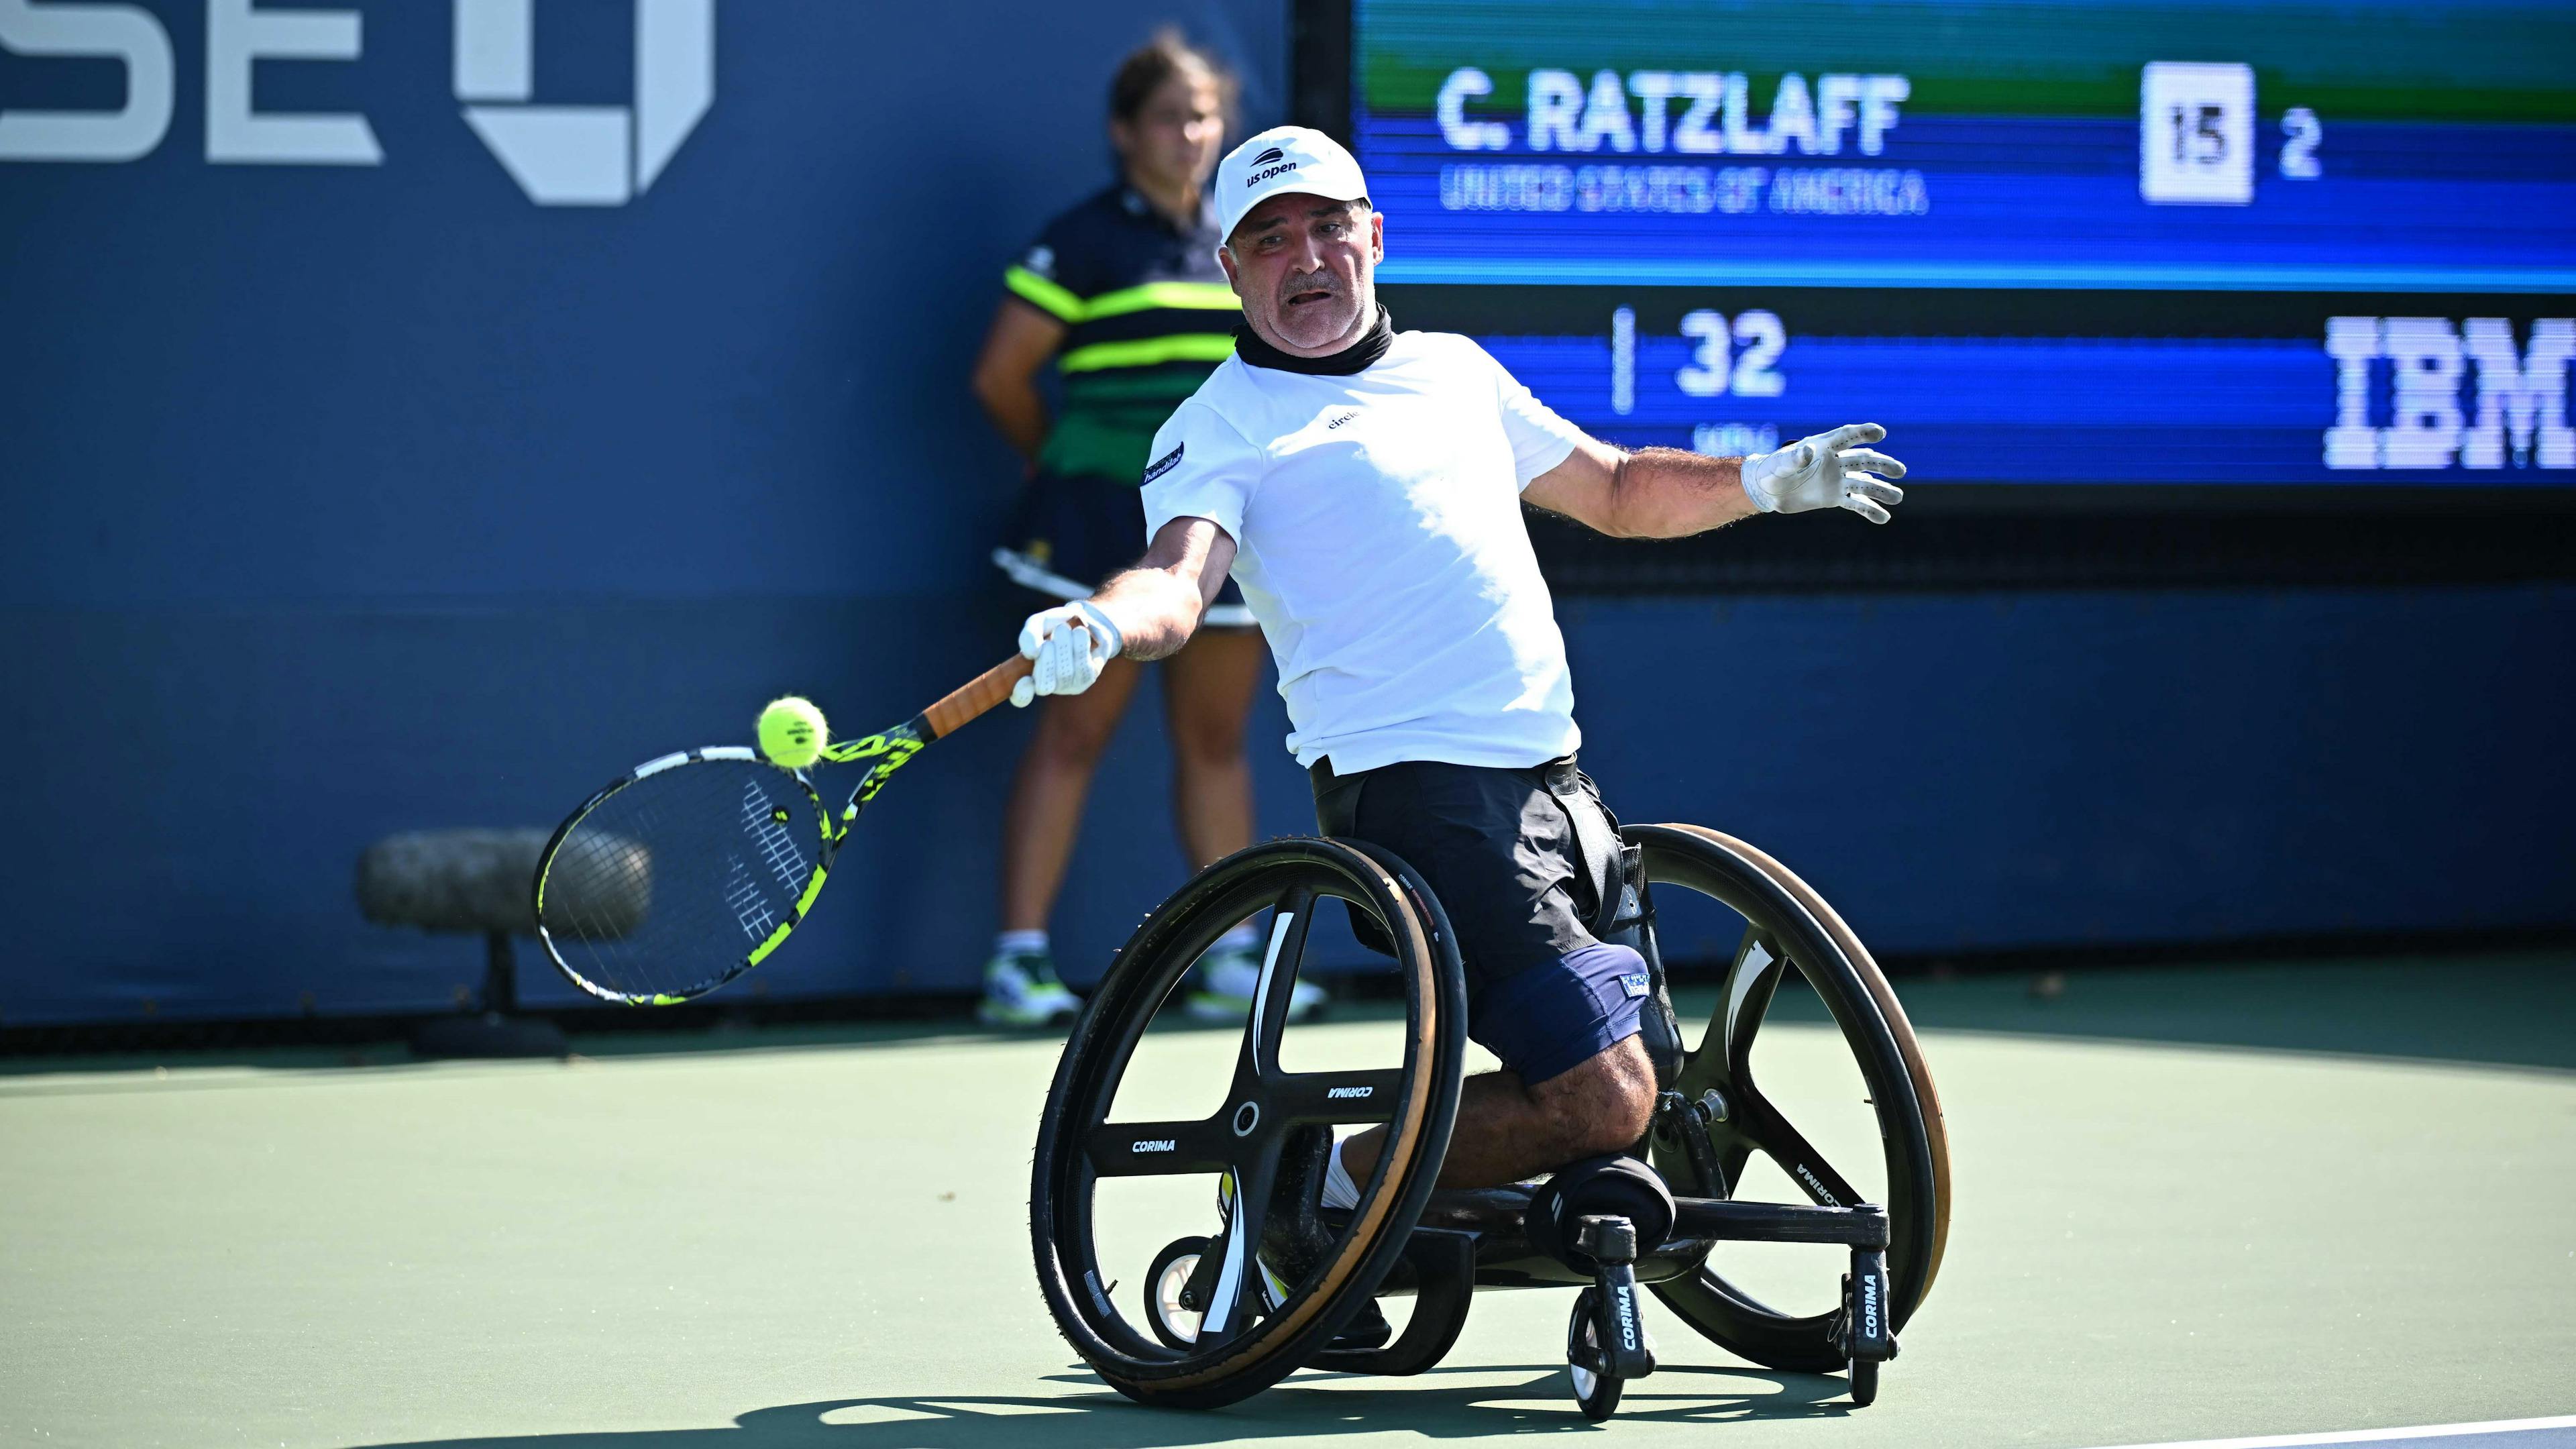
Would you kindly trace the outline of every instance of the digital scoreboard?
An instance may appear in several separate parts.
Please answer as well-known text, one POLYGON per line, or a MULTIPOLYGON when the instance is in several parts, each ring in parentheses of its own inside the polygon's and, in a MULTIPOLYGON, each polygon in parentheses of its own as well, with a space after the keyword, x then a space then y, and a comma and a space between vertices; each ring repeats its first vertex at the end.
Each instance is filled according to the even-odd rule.
POLYGON ((1401 325, 1467 331, 1566 415, 1609 439, 1736 453, 1861 417, 1885 423, 1922 479, 1996 484, 2576 486, 2568 379, 2576 354, 2576 6, 2563 3, 1932 3, 1928 0, 1349 0, 1348 131, 1388 221, 1387 285, 1401 325))

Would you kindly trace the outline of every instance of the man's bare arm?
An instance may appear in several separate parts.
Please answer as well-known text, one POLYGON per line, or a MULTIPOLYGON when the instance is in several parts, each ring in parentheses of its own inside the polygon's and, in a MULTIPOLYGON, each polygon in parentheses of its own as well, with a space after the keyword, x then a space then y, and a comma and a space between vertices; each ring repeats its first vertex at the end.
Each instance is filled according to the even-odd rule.
POLYGON ((1712 530, 1759 511, 1741 487, 1740 459, 1709 457, 1673 449, 1649 448, 1632 453, 1586 438, 1555 468, 1533 480, 1522 495, 1534 506, 1563 515, 1607 536, 1635 538, 1678 538, 1712 530))
POLYGON ((1149 660, 1165 658, 1179 651, 1193 635, 1204 611, 1222 587, 1236 552, 1236 542, 1210 519, 1182 516, 1164 524, 1137 565, 1112 577, 1091 599, 1124 635, 1126 657, 1149 660))
POLYGON ((1877 524, 1889 521, 1888 507, 1901 501, 1904 493, 1890 482, 1907 471, 1897 460, 1862 446, 1884 439, 1886 430, 1874 424, 1851 424, 1749 458, 1710 458, 1673 449, 1652 448, 1630 453, 1585 437, 1561 464, 1529 483, 1523 496, 1530 503, 1613 537, 1676 538, 1712 530, 1755 512, 1801 512, 1825 508, 1845 508, 1877 524))

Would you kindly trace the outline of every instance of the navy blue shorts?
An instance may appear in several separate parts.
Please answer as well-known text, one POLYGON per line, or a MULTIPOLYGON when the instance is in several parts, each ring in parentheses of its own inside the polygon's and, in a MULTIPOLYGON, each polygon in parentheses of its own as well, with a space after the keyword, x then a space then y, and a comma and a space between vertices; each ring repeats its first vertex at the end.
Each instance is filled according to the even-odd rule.
MULTIPOLYGON (((1583 924, 1581 853, 1564 806, 1545 787, 1546 766, 1513 769, 1404 761, 1354 775, 1337 775, 1324 763, 1312 770, 1321 833, 1369 841, 1392 851, 1422 875, 1450 919, 1466 968, 1471 1036, 1529 1085, 1560 1075, 1639 1031, 1640 1014, 1651 990, 1643 957, 1628 947, 1601 943, 1583 924)), ((1376 947, 1374 923, 1354 918, 1361 939, 1376 947)))
MULTIPOLYGON (((1042 473, 1032 478, 1021 496, 1004 546, 995 550, 993 561, 1017 582, 1055 601, 1087 598, 1113 574, 1134 564, 1146 549, 1145 517, 1138 485, 1099 477, 1042 473)), ((1212 627, 1248 627, 1255 624, 1234 581, 1228 577, 1202 623, 1212 627)))

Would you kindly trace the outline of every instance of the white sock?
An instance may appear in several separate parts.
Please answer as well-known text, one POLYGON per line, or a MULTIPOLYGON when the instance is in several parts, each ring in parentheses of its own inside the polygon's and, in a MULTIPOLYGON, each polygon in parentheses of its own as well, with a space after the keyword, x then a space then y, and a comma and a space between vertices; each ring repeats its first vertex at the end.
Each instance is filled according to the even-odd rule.
POLYGON ((1319 1197, 1321 1206, 1338 1209, 1354 1208, 1359 1200, 1358 1188, 1345 1167, 1342 1154, 1348 1139, 1336 1139, 1331 1153, 1325 1181, 1319 1197))
POLYGON ((1248 921, 1227 932, 1214 943, 1211 950, 1234 950, 1257 951, 1262 947, 1262 934, 1248 921))
POLYGON ((995 953, 999 955, 1033 953, 1043 954, 1048 952, 1050 947, 1049 933, 1043 929, 1029 930, 1011 930, 1000 932, 995 939, 995 953))

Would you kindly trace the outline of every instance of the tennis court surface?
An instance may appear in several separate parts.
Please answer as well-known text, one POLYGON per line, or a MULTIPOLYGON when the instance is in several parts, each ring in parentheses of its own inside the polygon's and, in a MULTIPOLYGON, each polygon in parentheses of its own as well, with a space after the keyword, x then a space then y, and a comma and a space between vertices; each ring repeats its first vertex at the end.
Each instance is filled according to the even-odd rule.
POLYGON ((2072 972, 2062 996, 2033 996, 2024 976, 1900 982, 1946 1100, 1957 1182, 1949 1257, 1873 1408, 1850 1410, 1841 1380, 1755 1371, 1664 1321, 1664 1371, 1633 1384, 1615 1420, 1586 1427, 1564 1390, 1562 1292, 1487 1293, 1441 1369, 1401 1381, 1312 1374, 1208 1415, 1141 1409, 1105 1390, 1058 1341, 1031 1279, 1025 1221, 1029 1144, 1058 1043, 896 1027, 775 1028, 701 1038, 583 1036, 573 1063, 422 1065, 336 1050, 0 1062, 0 1443, 52 1445, 508 1445, 518 1449, 865 1449, 1410 1442, 1593 1432, 1619 1443, 1760 1446, 2430 1444, 2450 1449, 2562 1449, 2575 1443, 2576 958, 2553 956, 2072 972))

